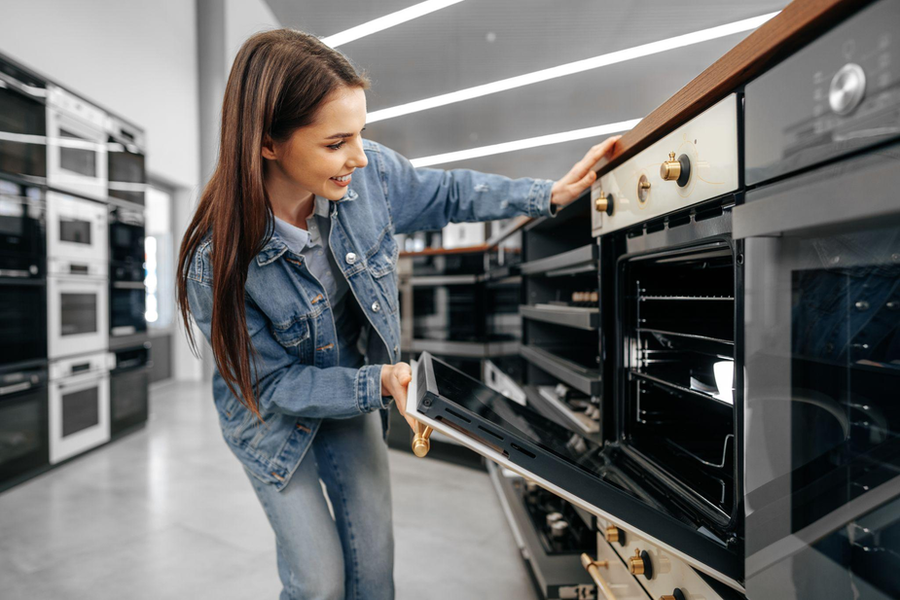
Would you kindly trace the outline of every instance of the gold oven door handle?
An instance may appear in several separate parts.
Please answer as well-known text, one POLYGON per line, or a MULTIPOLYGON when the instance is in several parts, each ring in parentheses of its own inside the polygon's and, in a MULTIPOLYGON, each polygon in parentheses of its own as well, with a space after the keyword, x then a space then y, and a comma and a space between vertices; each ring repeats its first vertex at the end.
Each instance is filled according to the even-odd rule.
POLYGON ((582 564, 606 600, 617 600, 617 599, 609 584, 604 579, 600 572, 600 567, 609 568, 609 561, 595 561, 586 553, 582 553, 581 558, 582 564))

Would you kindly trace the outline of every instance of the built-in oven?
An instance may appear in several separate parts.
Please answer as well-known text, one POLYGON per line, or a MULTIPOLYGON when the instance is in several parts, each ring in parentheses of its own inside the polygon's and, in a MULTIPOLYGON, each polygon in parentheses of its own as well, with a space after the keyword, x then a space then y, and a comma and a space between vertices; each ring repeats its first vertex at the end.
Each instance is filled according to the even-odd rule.
POLYGON ((110 274, 110 337, 119 338, 145 332, 147 328, 145 315, 146 307, 146 299, 144 259, 144 241, 145 237, 144 216, 142 211, 118 206, 111 206, 109 214, 110 274))
POLYGON ((788 598, 900 598, 900 353, 900 98, 896 65, 900 57, 900 0, 883 0, 870 5, 746 87, 746 203, 734 211, 734 235, 744 242, 745 429, 746 579, 748 596, 788 598))
POLYGON ((107 124, 108 192, 110 197, 141 205, 145 204, 146 177, 145 166, 145 153, 146 143, 143 131, 136 127, 116 117, 109 115, 107 124))
POLYGON ((93 263, 107 263, 109 259, 108 238, 108 209, 106 205, 50 190, 47 194, 47 252, 50 258, 59 258, 82 264, 93 263))
POLYGON ((38 187, 13 181, 0 179, 0 277, 32 278, 45 276, 46 240, 45 219, 46 207, 43 191, 38 187))
POLYGON ((78 263, 51 257, 49 261, 49 274, 47 278, 47 307, 48 351, 51 359, 107 349, 109 337, 109 314, 108 265, 100 263, 78 263))
POLYGON ((857 590, 866 590, 865 597, 884 598, 900 596, 897 573, 900 568, 900 214, 898 164, 900 147, 895 146, 748 192, 746 204, 735 217, 735 233, 745 239, 746 440, 747 586, 752 596, 776 595, 785 598, 852 597, 857 590))
POLYGON ((47 172, 48 186, 99 200, 107 200, 108 165, 107 158, 107 115, 104 111, 55 85, 49 84, 47 98, 47 172))
POLYGON ((111 435, 115 437, 145 423, 148 417, 149 397, 149 381, 151 364, 150 355, 151 342, 147 341, 138 346, 116 350, 114 366, 110 374, 110 403, 111 435))
POLYGON ((34 183, 46 183, 47 169, 46 103, 47 92, 45 83, 4 60, 0 59, 0 172, 23 178, 34 183))
POLYGON ((0 490, 12 486, 22 477, 48 464, 49 457, 47 367, 45 363, 27 368, 14 368, 0 373, 0 490))
POLYGON ((46 298, 47 293, 46 280, 37 278, 0 277, 0 329, 3 333, 4 343, 0 345, 0 367, 19 363, 31 363, 35 361, 46 360, 48 356, 46 298))
POLYGON ((100 352, 51 362, 50 367, 49 411, 49 458, 51 464, 55 464, 109 441, 110 437, 110 395, 109 384, 110 354, 100 352))

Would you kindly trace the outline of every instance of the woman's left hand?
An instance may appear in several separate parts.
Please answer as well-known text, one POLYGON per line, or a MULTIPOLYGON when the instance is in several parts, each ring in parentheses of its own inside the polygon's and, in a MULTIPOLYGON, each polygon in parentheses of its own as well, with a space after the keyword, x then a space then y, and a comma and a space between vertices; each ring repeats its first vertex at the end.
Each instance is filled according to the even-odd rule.
POLYGON ((621 136, 613 136, 592 147, 582 159, 576 163, 570 171, 562 178, 554 183, 551 189, 551 203, 555 205, 563 205, 567 204, 576 198, 596 180, 596 173, 592 168, 597 161, 610 153, 621 136))

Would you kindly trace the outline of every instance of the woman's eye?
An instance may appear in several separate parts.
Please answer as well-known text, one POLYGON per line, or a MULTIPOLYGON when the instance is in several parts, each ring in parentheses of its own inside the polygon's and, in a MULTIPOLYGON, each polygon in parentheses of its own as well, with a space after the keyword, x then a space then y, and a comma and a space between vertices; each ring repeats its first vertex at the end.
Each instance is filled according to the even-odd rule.
POLYGON ((334 150, 338 150, 346 143, 342 141, 340 142, 332 145, 326 146, 329 148, 334 150))

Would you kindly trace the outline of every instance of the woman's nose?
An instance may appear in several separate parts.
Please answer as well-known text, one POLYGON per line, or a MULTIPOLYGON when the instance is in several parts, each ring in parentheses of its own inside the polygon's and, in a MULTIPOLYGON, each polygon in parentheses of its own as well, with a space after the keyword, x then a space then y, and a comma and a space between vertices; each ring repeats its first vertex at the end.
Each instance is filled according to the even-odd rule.
POLYGON ((355 146, 355 151, 348 161, 348 166, 352 166, 354 168, 364 168, 368 164, 368 160, 364 151, 361 139, 355 146))

